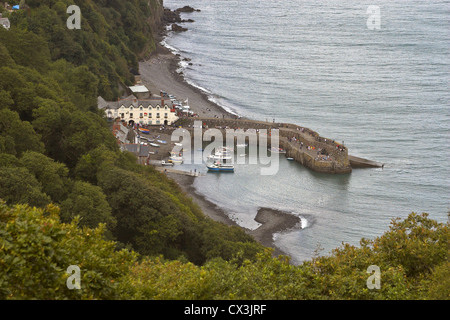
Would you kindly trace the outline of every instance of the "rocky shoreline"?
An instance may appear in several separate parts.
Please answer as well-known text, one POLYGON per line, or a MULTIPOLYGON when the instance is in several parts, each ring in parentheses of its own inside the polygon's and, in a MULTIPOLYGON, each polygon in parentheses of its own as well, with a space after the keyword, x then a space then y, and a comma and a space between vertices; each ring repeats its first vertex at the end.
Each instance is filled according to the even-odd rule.
POLYGON ((248 234, 264 246, 274 249, 273 256, 288 255, 275 245, 274 240, 274 234, 283 232, 299 227, 301 220, 298 216, 293 215, 289 213, 270 208, 259 208, 254 220, 262 225, 253 230, 244 228, 238 225, 234 220, 230 219, 225 210, 210 201, 202 195, 198 193, 193 185, 194 179, 201 179, 201 177, 196 177, 167 172, 167 176, 174 180, 186 194, 188 194, 201 209, 204 214, 213 220, 231 226, 239 226, 248 234))

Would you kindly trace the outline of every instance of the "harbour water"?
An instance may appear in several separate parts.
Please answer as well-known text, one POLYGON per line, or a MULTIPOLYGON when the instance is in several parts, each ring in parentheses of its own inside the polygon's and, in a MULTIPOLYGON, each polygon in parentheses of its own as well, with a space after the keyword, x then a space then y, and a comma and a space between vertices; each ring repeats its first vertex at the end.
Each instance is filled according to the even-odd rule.
MULTIPOLYGON (((295 264, 311 258, 317 248, 323 248, 320 254, 327 254, 343 242, 358 245, 361 238, 373 239, 388 230, 391 218, 404 218, 411 212, 426 212, 437 221, 446 223, 450 205, 450 147, 450 67, 449 1, 378 1, 380 29, 371 30, 366 23, 369 17, 367 9, 374 2, 343 0, 312 1, 296 0, 287 2, 270 0, 248 1, 192 0, 188 3, 180 0, 164 0, 164 6, 173 9, 189 5, 202 11, 182 14, 185 19, 194 19, 195 23, 186 23, 187 32, 170 34, 164 41, 184 57, 191 59, 192 65, 181 66, 187 80, 206 91, 214 101, 236 114, 252 119, 293 123, 313 129, 325 137, 346 143, 350 154, 385 163, 384 169, 355 169, 351 174, 333 175, 315 173, 294 162, 288 161, 281 155, 278 173, 272 176, 261 176, 257 165, 236 165, 235 174, 208 174, 196 180, 194 185, 199 192, 215 203, 227 209, 243 227, 257 228, 253 218, 258 207, 268 207, 289 211, 302 217, 302 225, 276 236, 276 245, 289 254, 295 264)), ((184 165, 185 169, 207 170, 202 165, 184 165)))

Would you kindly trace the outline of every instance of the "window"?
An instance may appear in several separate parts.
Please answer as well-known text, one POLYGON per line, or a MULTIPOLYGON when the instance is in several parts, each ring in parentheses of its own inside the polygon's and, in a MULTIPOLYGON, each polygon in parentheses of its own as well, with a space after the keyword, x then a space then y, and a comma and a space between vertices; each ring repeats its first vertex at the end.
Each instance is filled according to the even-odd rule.
POLYGON ((124 113, 122 113, 120 114, 122 119, 124 118, 124 113))
POLYGON ((133 113, 130 113, 130 118, 133 118, 133 113))
POLYGON ((160 118, 160 113, 157 113, 156 116, 156 118, 160 118))
POLYGON ((164 118, 168 118, 168 113, 164 113, 164 118))
POLYGON ((143 113, 140 113, 140 118, 143 118, 143 113))
POLYGON ((134 110, 133 109, 132 105, 131 107, 130 105, 130 111, 134 110))

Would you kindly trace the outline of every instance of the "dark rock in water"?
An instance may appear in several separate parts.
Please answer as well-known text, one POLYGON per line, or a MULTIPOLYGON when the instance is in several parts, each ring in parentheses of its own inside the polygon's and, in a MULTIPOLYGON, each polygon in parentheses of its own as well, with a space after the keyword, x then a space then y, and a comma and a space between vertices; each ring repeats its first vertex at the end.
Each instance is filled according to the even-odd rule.
POLYGON ((195 9, 189 6, 184 6, 184 7, 176 9, 175 11, 177 12, 181 12, 190 13, 196 11, 200 12, 200 9, 195 9))
POLYGON ((163 21, 170 23, 179 22, 180 22, 183 20, 180 18, 180 14, 169 9, 165 8, 164 11, 163 17, 163 21))
POLYGON ((187 31, 189 29, 180 26, 174 23, 173 25, 172 23, 171 29, 172 31, 177 32, 187 31))

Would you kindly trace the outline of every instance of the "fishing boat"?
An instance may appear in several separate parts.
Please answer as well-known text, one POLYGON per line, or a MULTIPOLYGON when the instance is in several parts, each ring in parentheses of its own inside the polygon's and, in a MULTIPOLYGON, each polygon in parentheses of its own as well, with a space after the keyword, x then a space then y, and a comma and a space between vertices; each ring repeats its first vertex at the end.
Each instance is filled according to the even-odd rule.
POLYGON ((179 164, 183 163, 184 160, 183 157, 175 156, 171 156, 169 159, 170 162, 179 164))
POLYGON ((163 160, 162 159, 161 164, 164 166, 172 166, 175 164, 169 160, 170 161, 166 162, 163 160))
POLYGON ((233 158, 229 155, 225 153, 216 153, 213 155, 208 155, 207 157, 208 159, 217 160, 229 160, 233 158))
POLYGON ((149 143, 150 146, 156 147, 160 147, 161 146, 155 143, 149 143))
POLYGON ((273 153, 278 153, 283 154, 287 152, 284 150, 285 149, 272 147, 267 149, 273 153))
POLYGON ((208 170, 218 172, 234 172, 234 165, 232 164, 227 164, 219 162, 215 162, 211 164, 207 164, 207 166, 208 170))

